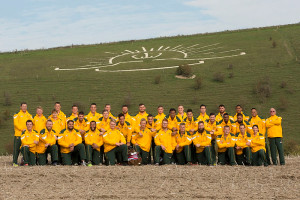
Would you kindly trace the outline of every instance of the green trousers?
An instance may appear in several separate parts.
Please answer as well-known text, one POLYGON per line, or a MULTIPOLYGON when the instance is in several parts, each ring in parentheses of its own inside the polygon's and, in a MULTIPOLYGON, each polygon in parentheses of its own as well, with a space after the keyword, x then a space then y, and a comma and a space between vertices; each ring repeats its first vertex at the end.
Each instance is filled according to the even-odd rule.
POLYGON ((236 165, 235 158, 235 154, 234 149, 233 147, 229 147, 225 152, 218 152, 218 164, 223 165, 228 164, 232 165, 236 165))
POLYGON ((211 148, 210 146, 211 149, 212 163, 214 166, 216 163, 216 152, 215 148, 216 144, 216 139, 212 139, 211 142, 211 148))
POLYGON ((36 157, 35 153, 32 153, 29 149, 29 147, 25 146, 24 145, 21 149, 21 153, 23 154, 24 162, 24 164, 35 165, 36 165, 36 157))
MULTIPOLYGON (((139 145, 134 145, 135 150, 138 152, 142 159, 142 164, 145 165, 149 164, 149 157, 151 156, 150 153, 151 152, 147 152, 141 149, 139 145)), ((151 159, 150 160, 151 162, 151 159)))
POLYGON ((84 145, 81 143, 79 144, 74 147, 74 151, 69 153, 61 153, 62 157, 62 164, 65 165, 72 165, 72 161, 74 163, 78 163, 79 160, 78 159, 78 154, 80 160, 85 160, 86 158, 86 154, 84 145))
POLYGON ((277 165, 278 164, 277 155, 277 151, 279 155, 279 157, 280 165, 285 165, 284 151, 283 149, 282 138, 280 137, 276 137, 274 138, 269 138, 270 148, 272 161, 273 165, 277 165))
POLYGON ((18 164, 18 157, 20 152, 21 142, 21 137, 19 136, 14 136, 13 156, 13 162, 14 164, 18 164))
POLYGON ((182 151, 180 153, 176 153, 177 163, 177 164, 182 165, 186 164, 187 162, 191 162, 192 158, 191 160, 191 149, 190 145, 185 145, 187 146, 184 146, 182 151))
POLYGON ((266 166, 268 165, 266 160, 265 151, 262 149, 260 150, 251 154, 253 155, 252 158, 253 158, 252 161, 252 165, 255 166, 262 166, 264 164, 266 166))
POLYGON ((51 156, 51 163, 59 161, 58 160, 58 147, 55 143, 55 145, 49 146, 48 147, 45 152, 46 153, 39 154, 38 152, 37 156, 37 160, 39 165, 46 165, 47 163, 47 157, 49 152, 51 156))
POLYGON ((163 160, 162 164, 171 164, 172 155, 174 154, 170 153, 167 153, 163 150, 162 150, 161 146, 156 146, 155 149, 155 163, 160 163, 160 156, 162 156, 163 160))
POLYGON ((247 147, 243 149, 243 153, 240 155, 236 155, 236 161, 238 165, 247 165, 247 166, 251 165, 252 154, 251 151, 250 147, 247 147))
POLYGON ((86 148, 86 158, 87 162, 92 162, 93 165, 99 165, 100 163, 100 151, 98 151, 95 149, 93 149, 91 145, 87 145, 85 146, 86 148))
POLYGON ((155 163, 155 146, 156 146, 154 141, 154 137, 153 139, 152 137, 151 148, 149 152, 148 163, 151 164, 152 158, 154 163, 155 163))
POLYGON ((210 147, 205 147, 203 151, 200 153, 196 153, 196 159, 198 163, 198 164, 205 165, 212 165, 212 158, 211 147, 209 146, 210 147))
POLYGON ((106 160, 106 164, 109 165, 115 165, 116 161, 116 157, 120 156, 119 157, 119 158, 122 157, 122 161, 125 162, 129 161, 128 160, 128 149, 126 144, 123 144, 123 145, 115 147, 115 148, 106 153, 105 154, 106 160))

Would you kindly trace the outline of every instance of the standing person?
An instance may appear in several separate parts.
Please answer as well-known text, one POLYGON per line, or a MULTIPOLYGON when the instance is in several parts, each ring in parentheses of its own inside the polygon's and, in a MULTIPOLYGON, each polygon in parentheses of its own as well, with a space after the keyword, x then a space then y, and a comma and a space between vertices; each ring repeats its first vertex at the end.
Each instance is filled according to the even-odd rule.
POLYGON ((233 126, 232 133, 236 134, 236 133, 240 132, 239 128, 241 124, 244 124, 246 129, 246 132, 250 133, 252 136, 253 132, 252 127, 248 121, 244 120, 243 114, 239 113, 237 115, 237 119, 233 125, 231 126, 233 126))
POLYGON ((49 117, 48 119, 49 119, 53 122, 53 126, 52 129, 56 132, 57 136, 61 131, 61 130, 65 129, 65 126, 63 122, 58 116, 58 114, 56 110, 54 109, 53 108, 52 113, 49 117))
POLYGON ((218 135, 217 127, 218 123, 216 121, 215 113, 210 113, 209 120, 205 122, 205 130, 209 132, 211 135, 211 149, 212 161, 213 165, 216 165, 216 152, 215 148, 216 144, 216 139, 218 135))
POLYGON ((86 155, 88 164, 87 165, 87 166, 98 165, 101 163, 102 165, 102 161, 100 159, 100 148, 103 144, 103 137, 100 133, 100 132, 96 127, 96 123, 95 121, 91 121, 89 130, 87 131, 84 137, 85 137, 86 155))
MULTIPOLYGON (((227 114, 226 110, 225 105, 221 104, 219 106, 219 112, 216 116, 216 119, 214 119, 218 122, 222 120, 223 118, 223 116, 226 112, 227 114)), ((229 115, 229 119, 234 121, 233 117, 229 115)))
POLYGON ((200 106, 200 113, 197 119, 197 121, 201 121, 205 122, 205 121, 209 120, 209 117, 206 113, 206 105, 202 104, 200 106))
POLYGON ((88 126, 91 121, 95 121, 98 125, 99 121, 99 118, 103 117, 101 116, 103 115, 97 112, 97 107, 96 103, 92 103, 90 106, 90 112, 84 117, 88 120, 87 125, 88 123, 88 126))
POLYGON ((130 123, 132 128, 136 127, 135 126, 135 117, 131 116, 128 112, 129 108, 128 110, 128 105, 123 105, 122 108, 122 115, 123 113, 125 117, 125 121, 126 121, 130 123))
POLYGON ((218 122, 217 131, 219 135, 224 133, 224 126, 229 126, 230 128, 230 132, 233 133, 236 131, 236 125, 234 121, 230 120, 230 117, 228 113, 224 113, 226 114, 223 114, 223 119, 218 122))
POLYGON ((33 124, 32 120, 27 120, 26 123, 26 130, 23 131, 21 137, 21 151, 23 155, 24 160, 24 164, 25 166, 32 165, 36 165, 36 146, 39 142, 39 136, 37 132, 38 131, 33 130, 33 124))
POLYGON ((156 124, 158 124, 160 130, 162 121, 164 119, 166 115, 164 114, 164 110, 163 106, 159 105, 157 109, 158 113, 154 118, 156 120, 156 124))
POLYGON ((135 125, 138 126, 140 125, 140 121, 142 118, 147 119, 148 113, 147 114, 145 104, 141 103, 139 105, 139 112, 135 117, 135 125))
POLYGON ((186 131, 186 127, 185 123, 181 123, 179 127, 179 130, 175 137, 176 137, 176 144, 175 151, 177 162, 180 165, 188 164, 191 165, 192 163, 191 151, 192 135, 191 136, 190 132, 186 131))
POLYGON ((88 120, 85 118, 84 117, 84 112, 80 111, 82 112, 79 112, 78 117, 77 117, 73 119, 74 123, 74 128, 78 130, 79 131, 81 135, 83 140, 84 140, 84 136, 87 130, 88 132, 89 128, 89 125, 87 124, 88 120))
POLYGON ((101 130, 99 131, 102 132, 106 132, 110 127, 110 122, 113 118, 112 119, 109 115, 109 111, 105 110, 103 110, 102 115, 103 116, 99 118, 99 123, 97 125, 97 129, 101 130))
POLYGON ((46 120, 46 118, 43 114, 43 108, 40 106, 38 106, 36 110, 36 115, 33 119, 33 125, 34 123, 33 129, 37 131, 39 134, 41 130, 45 129, 46 125, 47 118, 46 120))
POLYGON ((198 127, 197 119, 193 116, 193 112, 192 109, 188 109, 187 112, 187 116, 183 121, 184 124, 185 122, 185 129, 192 135, 197 131, 198 127))
POLYGON ((222 165, 228 164, 232 165, 236 165, 235 157, 234 148, 236 141, 234 134, 230 133, 230 128, 229 126, 225 126, 224 129, 224 134, 218 136, 217 140, 218 148, 218 163, 222 165))
MULTIPOLYGON (((61 110, 61 103, 59 102, 55 102, 54 106, 54 110, 56 110, 58 118, 60 119, 63 124, 63 128, 66 128, 66 119, 67 121, 66 116, 61 110)), ((53 116, 51 115, 47 118, 49 119, 53 116)))
POLYGON ((256 166, 260 166, 263 164, 266 166, 268 166, 265 155, 266 150, 265 147, 265 140, 264 136, 260 133, 257 125, 254 125, 253 128, 253 134, 251 142, 251 149, 253 157, 252 162, 253 165, 256 166))
POLYGON ((78 106, 77 105, 73 105, 72 108, 72 115, 71 113, 70 117, 68 117, 66 121, 73 120, 75 120, 73 119, 78 117, 78 106))
POLYGON ((172 131, 172 135, 175 136, 178 130, 179 126, 179 125, 182 121, 176 114, 176 110, 175 108, 171 108, 169 111, 169 116, 168 114, 165 118, 167 119, 168 123, 168 129, 172 131))
POLYGON ((118 121, 116 125, 116 129, 120 130, 121 132, 124 136, 126 140, 126 143, 128 147, 131 145, 132 133, 132 127, 130 123, 131 122, 126 121, 125 118, 124 114, 120 113, 118 116, 119 121, 118 121))
POLYGON ((21 142, 21 135, 26 129, 26 121, 29 120, 33 120, 32 116, 27 110, 27 103, 23 102, 22 102, 20 106, 20 110, 18 113, 14 114, 14 133, 15 131, 14 138, 13 159, 13 166, 18 166, 18 157, 20 152, 21 142))
POLYGON ((155 143, 154 139, 156 135, 156 133, 160 130, 162 125, 161 126, 161 122, 159 123, 157 119, 152 116, 154 115, 150 114, 149 114, 147 118, 147 121, 146 128, 150 130, 152 135, 152 139, 150 152, 149 159, 149 163, 151 163, 151 155, 155 164, 155 143))
POLYGON ((178 112, 177 116, 180 120, 181 123, 187 116, 187 115, 184 111, 184 106, 182 105, 178 105, 178 112))
POLYGON ((278 161, 277 160, 277 156, 276 154, 278 150, 280 165, 285 165, 284 150, 283 151, 282 136, 282 128, 281 121, 282 123, 282 118, 276 115, 276 111, 275 108, 271 108, 270 111, 270 116, 266 121, 267 133, 270 145, 271 156, 273 165, 277 165, 278 161))
POLYGON ((111 105, 109 104, 105 104, 104 110, 107 110, 109 113, 109 117, 116 120, 116 119, 111 112, 111 105))
POLYGON ((237 120, 237 116, 238 114, 242 114, 243 115, 243 119, 247 121, 249 120, 249 116, 243 113, 243 109, 241 105, 236 105, 236 109, 235 107, 236 111, 236 113, 233 117, 233 120, 236 121, 237 120))
POLYGON ((246 132, 246 129, 244 124, 241 124, 240 127, 240 132, 236 134, 236 147, 235 145, 236 153, 236 160, 238 165, 247 165, 247 166, 251 165, 251 147, 250 149, 251 143, 251 134, 246 132))
POLYGON ((53 125, 53 123, 51 120, 47 120, 45 129, 41 130, 39 136, 39 142, 36 148, 38 164, 41 165, 46 165, 47 163, 48 152, 51 156, 51 164, 54 166, 56 166, 58 161, 58 146, 56 145, 57 139, 57 133, 52 129, 53 125))

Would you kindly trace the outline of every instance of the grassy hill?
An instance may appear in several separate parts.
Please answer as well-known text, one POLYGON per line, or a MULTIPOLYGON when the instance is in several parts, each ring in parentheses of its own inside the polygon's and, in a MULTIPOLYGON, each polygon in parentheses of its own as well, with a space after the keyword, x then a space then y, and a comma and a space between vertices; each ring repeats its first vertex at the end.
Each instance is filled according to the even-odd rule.
POLYGON ((28 104, 30 113, 34 114, 36 106, 40 105, 44 107, 44 114, 49 115, 55 101, 61 101, 63 112, 70 115, 72 103, 79 103, 84 112, 88 112, 89 104, 93 102, 98 103, 98 112, 107 102, 112 105, 112 114, 117 115, 120 111, 121 104, 127 103, 131 105, 129 114, 136 114, 138 110, 138 105, 141 101, 146 104, 148 113, 156 114, 156 107, 161 104, 165 107, 165 113, 170 108, 182 103, 186 108, 192 108, 198 116, 200 103, 206 104, 209 112, 215 112, 219 104, 225 104, 229 113, 233 115, 235 105, 240 104, 244 105, 245 112, 250 114, 250 109, 256 106, 261 116, 268 116, 268 111, 270 107, 278 108, 278 115, 283 117, 284 134, 286 147, 297 146, 300 141, 298 123, 300 116, 298 105, 300 98, 300 82, 298 78, 300 74, 300 24, 292 25, 215 33, 152 39, 114 43, 56 48, 52 49, 6 53, 0 54, 0 109, 1 113, 0 137, 0 154, 10 151, 13 138, 13 114, 19 110, 19 103, 25 100, 28 104), (195 89, 195 80, 191 79, 183 80, 175 78, 176 68, 148 71, 104 72, 100 70, 120 70, 145 69, 196 63, 203 59, 205 64, 192 65, 193 74, 202 79, 202 85, 201 89, 195 89), (82 67, 102 67, 107 66, 98 70, 92 69, 59 71, 54 68, 67 69, 82 67), (224 82, 216 81, 214 77, 219 72, 219 81, 224 75, 224 82), (160 76, 160 83, 155 85, 155 79, 159 79, 160 76), (183 53, 177 52, 180 50, 188 54, 185 58, 183 53), (247 55, 238 55, 244 51, 247 55), (167 51, 172 48, 178 51, 167 51), (157 51, 162 46, 163 51, 157 51), (110 59, 116 56, 110 64, 110 59), (159 57, 153 58, 161 53, 159 57), (148 59, 145 53, 149 54, 148 59), (155 60, 160 58, 165 60, 155 60), (111 66, 117 63, 121 64, 111 66))

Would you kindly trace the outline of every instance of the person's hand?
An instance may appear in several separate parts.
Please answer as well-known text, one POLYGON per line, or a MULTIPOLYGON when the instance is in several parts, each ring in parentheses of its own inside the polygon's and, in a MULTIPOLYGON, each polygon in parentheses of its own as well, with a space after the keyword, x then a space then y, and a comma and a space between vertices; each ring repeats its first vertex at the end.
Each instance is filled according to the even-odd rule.
POLYGON ((100 128, 100 132, 105 132, 106 130, 102 128, 100 128))
POLYGON ((79 132, 83 135, 85 132, 85 130, 81 129, 79 129, 79 132))
POLYGON ((190 132, 195 132, 195 129, 190 129, 190 132))
POLYGON ((100 131, 99 136, 102 136, 104 133, 105 132, 101 132, 100 131))
POLYGON ((176 129, 178 128, 174 127, 172 128, 173 132, 176 132, 178 130, 176 129))
POLYGON ((120 146, 120 143, 116 143, 116 146, 120 146))
POLYGON ((152 128, 151 127, 151 132, 156 132, 156 129, 152 128))
POLYGON ((46 144, 45 145, 46 148, 51 145, 48 143, 46 144))
POLYGON ((27 129, 23 129, 22 132, 23 132, 27 129))
POLYGON ((213 135, 214 133, 214 131, 210 131, 210 134, 213 135))
POLYGON ((171 135, 174 136, 177 134, 177 131, 173 131, 171 135))
POLYGON ((252 145, 251 144, 251 142, 247 141, 246 144, 248 146, 252 145))
POLYGON ((176 145, 176 150, 180 149, 179 148, 179 144, 176 145))
POLYGON ((139 133, 140 137, 143 137, 143 135, 140 131, 139 133))
POLYGON ((57 139, 58 141, 58 137, 56 136, 54 136, 56 141, 57 139))
POLYGON ((237 150, 241 149, 241 147, 237 146, 236 147, 237 150))
POLYGON ((116 126, 115 128, 118 130, 120 130, 120 127, 116 126))
POLYGON ((127 142, 127 146, 129 147, 130 146, 130 142, 127 142))
POLYGON ((23 147, 30 147, 27 145, 23 145, 23 147))
POLYGON ((199 144, 194 145, 197 147, 198 147, 202 146, 199 144))
POLYGON ((162 145, 161 146, 162 150, 164 150, 165 152, 166 148, 162 145))
POLYGON ((34 141, 34 144, 38 144, 40 142, 38 141, 34 141))
POLYGON ((94 149, 100 148, 99 147, 97 144, 93 143, 92 146, 93 150, 94 149))
POLYGON ((120 143, 119 142, 120 146, 125 144, 121 142, 120 143))
POLYGON ((221 140, 220 143, 223 144, 223 140, 221 140))

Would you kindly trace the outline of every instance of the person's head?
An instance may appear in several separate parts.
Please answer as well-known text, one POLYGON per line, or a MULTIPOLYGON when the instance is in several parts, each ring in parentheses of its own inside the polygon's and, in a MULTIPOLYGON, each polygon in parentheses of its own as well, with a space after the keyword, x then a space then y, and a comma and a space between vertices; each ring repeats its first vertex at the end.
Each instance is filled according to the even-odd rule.
POLYGON ((259 129, 257 125, 253 125, 252 129, 255 136, 259 131, 259 129))
POLYGON ((110 127, 113 131, 115 129, 116 125, 116 121, 113 119, 111 119, 110 123, 110 127))
POLYGON ((216 119, 215 113, 210 113, 209 118, 210 122, 213 123, 215 122, 215 117, 216 119))
POLYGON ((40 106, 39 105, 36 109, 36 113, 39 117, 40 116, 43 114, 43 108, 40 106))
POLYGON ((80 122, 83 121, 84 117, 84 112, 81 111, 80 113, 79 111, 78 118, 80 122))
POLYGON ((52 111, 52 117, 53 119, 57 119, 58 115, 58 113, 54 108, 52 111))
POLYGON ((123 105, 122 108, 122 112, 123 114, 127 114, 128 112, 128 106, 127 105, 123 105))
POLYGON ((225 105, 221 104, 220 106, 219 104, 219 111, 221 114, 225 112, 226 108, 225 110, 225 105))
POLYGON ((55 110, 59 113, 61 109, 61 106, 60 102, 55 102, 54 107, 55 110))
POLYGON ((168 120, 167 119, 163 119, 162 122, 162 128, 165 129, 168 127, 168 120))
POLYGON ((240 130, 240 132, 243 136, 245 133, 245 131, 246 129, 244 124, 240 124, 239 128, 240 130))
POLYGON ((145 129, 147 121, 145 120, 147 119, 142 118, 140 122, 140 125, 141 129, 145 129))
POLYGON ((228 126, 224 126, 224 135, 228 135, 230 132, 230 127, 228 126))
POLYGON ((95 121, 91 121, 90 124, 90 129, 93 131, 97 130, 96 129, 96 122, 95 121))
POLYGON ((49 132, 51 130, 53 126, 53 123, 50 119, 46 121, 46 127, 49 132))
POLYGON ((72 108, 72 112, 73 114, 77 114, 78 112, 78 106, 77 105, 73 105, 72 108))
POLYGON ((240 113, 237 114, 237 119, 238 123, 242 123, 243 121, 243 115, 240 113))
POLYGON ((251 112, 252 117, 256 117, 257 116, 257 112, 256 108, 253 108, 252 107, 251 112))
POLYGON ((103 110, 102 114, 105 120, 106 119, 109 117, 109 111, 105 110, 103 110))
POLYGON ((184 113, 184 109, 183 105, 178 105, 178 111, 180 114, 184 113))
POLYGON ((142 103, 140 103, 139 106, 139 112, 141 112, 141 113, 145 112, 146 108, 144 104, 142 103))
POLYGON ((171 108, 169 111, 169 114, 172 119, 176 116, 176 109, 175 108, 171 108))
POLYGON ((69 120, 67 123, 67 127, 69 131, 72 131, 74 128, 74 121, 73 120, 69 120))
POLYGON ((97 109, 96 103, 93 103, 90 105, 90 109, 91 113, 95 113, 97 109))
POLYGON ((152 114, 149 114, 147 117, 148 122, 151 126, 152 125, 154 118, 152 114))
POLYGON ((25 102, 21 102, 20 108, 22 112, 26 112, 27 110, 27 103, 25 102))
POLYGON ((32 120, 27 120, 26 122, 26 126, 28 131, 32 131, 33 125, 33 124, 32 120))
POLYGON ((109 112, 111 112, 111 105, 110 104, 106 104, 104 108, 106 110, 109 112))
POLYGON ((180 123, 179 127, 179 131, 182 133, 185 132, 185 123, 180 123))
POLYGON ((272 116, 276 115, 276 109, 275 108, 271 108, 270 111, 270 115, 272 116))
POLYGON ((159 105, 157 109, 158 113, 158 114, 162 114, 164 111, 163 105, 162 107, 160 104, 160 107, 159 105))
POLYGON ((204 129, 204 122, 203 121, 199 121, 198 124, 198 129, 201 131, 205 130, 204 129))
POLYGON ((192 121, 193 115, 192 109, 188 109, 187 112, 187 117, 190 121, 191 119, 192 121))
POLYGON ((236 106, 235 110, 236 108, 236 113, 241 113, 242 111, 243 110, 241 105, 236 105, 236 106))
POLYGON ((226 112, 223 116, 223 120, 227 123, 229 120, 229 114, 227 113, 226 112))
POLYGON ((125 122, 125 115, 122 113, 121 112, 118 116, 120 124, 123 125, 125 122))
POLYGON ((206 105, 202 104, 200 106, 200 112, 201 114, 205 114, 206 112, 206 105))

